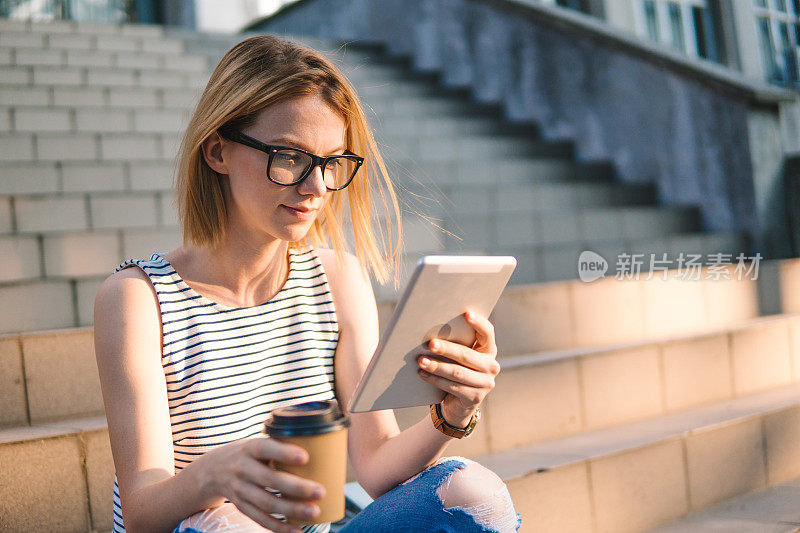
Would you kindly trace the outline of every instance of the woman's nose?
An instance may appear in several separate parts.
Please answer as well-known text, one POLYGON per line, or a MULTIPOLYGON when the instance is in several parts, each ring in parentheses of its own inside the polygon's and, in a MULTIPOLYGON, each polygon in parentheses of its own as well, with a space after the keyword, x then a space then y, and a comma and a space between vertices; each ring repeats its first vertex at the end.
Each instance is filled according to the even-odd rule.
POLYGON ((298 192, 301 194, 305 194, 317 196, 321 196, 325 194, 327 190, 324 181, 323 171, 321 166, 318 165, 313 168, 311 172, 302 182, 298 184, 298 192))

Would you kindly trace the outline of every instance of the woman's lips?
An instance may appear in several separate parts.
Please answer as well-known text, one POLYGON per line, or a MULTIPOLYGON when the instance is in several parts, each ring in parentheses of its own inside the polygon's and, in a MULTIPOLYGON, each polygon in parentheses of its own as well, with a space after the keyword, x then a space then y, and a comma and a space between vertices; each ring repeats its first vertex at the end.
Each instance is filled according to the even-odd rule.
POLYGON ((309 220, 314 218, 317 209, 301 208, 297 208, 293 207, 283 204, 280 205, 287 210, 291 215, 298 219, 303 220, 309 220))

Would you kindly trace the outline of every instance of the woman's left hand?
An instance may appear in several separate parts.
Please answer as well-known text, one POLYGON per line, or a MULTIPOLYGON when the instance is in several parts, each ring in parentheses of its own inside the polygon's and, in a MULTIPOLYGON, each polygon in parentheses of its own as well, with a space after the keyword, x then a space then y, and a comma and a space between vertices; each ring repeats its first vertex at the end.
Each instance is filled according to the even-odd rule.
POLYGON ((445 421, 452 426, 462 428, 467 426, 473 415, 486 396, 495 387, 495 379, 501 368, 496 359, 497 355, 494 328, 487 318, 468 312, 463 315, 476 332, 476 341, 472 348, 442 339, 432 339, 429 343, 429 348, 434 355, 446 357, 454 362, 444 362, 424 356, 418 357, 419 374, 422 379, 447 393, 441 404, 445 421))

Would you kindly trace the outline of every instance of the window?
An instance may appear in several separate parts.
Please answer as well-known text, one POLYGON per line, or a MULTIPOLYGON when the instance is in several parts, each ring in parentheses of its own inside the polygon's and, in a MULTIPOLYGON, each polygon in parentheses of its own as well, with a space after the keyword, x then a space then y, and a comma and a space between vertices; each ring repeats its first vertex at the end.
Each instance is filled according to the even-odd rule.
POLYGON ((762 59, 767 80, 771 82, 786 85, 800 85, 800 71, 798 31, 800 27, 800 3, 796 0, 753 0, 753 11, 756 18, 762 59))
POLYGON ((716 47, 713 41, 713 25, 709 23, 707 0, 636 0, 636 28, 639 35, 652 41, 666 45, 689 56, 716 59, 716 47))

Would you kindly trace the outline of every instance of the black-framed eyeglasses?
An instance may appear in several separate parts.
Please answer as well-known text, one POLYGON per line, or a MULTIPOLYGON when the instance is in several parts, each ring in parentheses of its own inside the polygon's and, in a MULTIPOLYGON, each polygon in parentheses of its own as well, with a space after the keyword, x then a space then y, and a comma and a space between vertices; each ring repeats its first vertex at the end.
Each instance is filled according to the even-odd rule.
POLYGON ((321 157, 299 148, 269 145, 231 128, 222 127, 217 130, 223 138, 254 148, 268 154, 267 178, 276 184, 286 186, 298 184, 308 177, 316 166, 320 166, 322 170, 323 180, 327 189, 331 191, 342 190, 350 184, 365 159, 348 151, 341 155, 321 157))

